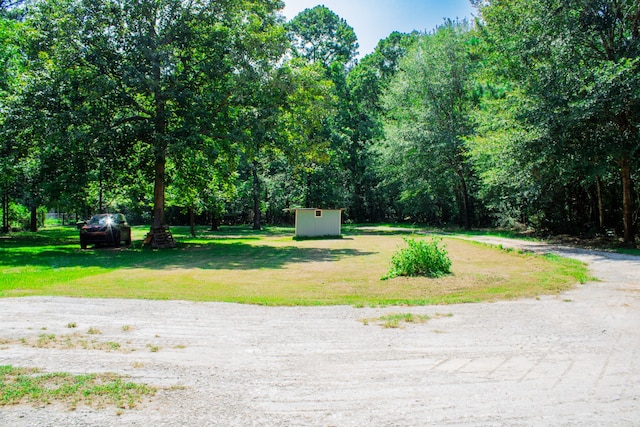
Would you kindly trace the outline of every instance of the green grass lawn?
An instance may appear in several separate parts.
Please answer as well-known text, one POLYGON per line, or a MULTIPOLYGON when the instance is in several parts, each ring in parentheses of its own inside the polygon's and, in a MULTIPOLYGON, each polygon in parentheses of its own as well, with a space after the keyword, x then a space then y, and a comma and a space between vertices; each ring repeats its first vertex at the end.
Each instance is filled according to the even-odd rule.
POLYGON ((416 230, 387 227, 370 228, 345 227, 343 239, 294 241, 292 228, 272 228, 257 232, 244 227, 226 227, 215 233, 199 228, 196 238, 189 237, 187 228, 173 226, 172 231, 179 243, 176 249, 152 250, 141 247, 147 227, 134 227, 131 248, 100 248, 80 249, 77 229, 69 227, 49 227, 35 233, 15 233, 0 237, 0 297, 47 295, 106 298, 130 298, 233 302, 272 305, 329 305, 344 304, 357 306, 442 304, 510 299, 558 293, 588 279, 586 266, 576 261, 550 256, 534 256, 451 238, 443 239, 452 262, 452 275, 442 278, 397 278, 386 281, 379 280, 388 272, 392 254, 404 244, 402 237, 416 230))

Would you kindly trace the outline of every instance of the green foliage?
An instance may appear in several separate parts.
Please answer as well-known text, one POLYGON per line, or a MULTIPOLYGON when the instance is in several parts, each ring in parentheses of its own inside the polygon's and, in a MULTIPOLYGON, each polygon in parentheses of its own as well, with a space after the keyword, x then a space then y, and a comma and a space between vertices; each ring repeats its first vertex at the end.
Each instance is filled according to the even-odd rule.
POLYGON ((98 407, 113 406, 119 408, 133 408, 146 396, 153 396, 157 390, 146 385, 129 382, 122 377, 114 374, 102 374, 72 375, 68 373, 42 373, 39 369, 19 368, 4 365, 0 367, 0 406, 30 403, 38 405, 56 403, 63 403, 73 409, 82 404, 98 407))
POLYGON ((356 56, 358 47, 357 37, 354 31, 343 18, 341 18, 325 6, 317 6, 310 9, 306 9, 293 18, 287 25, 294 54, 311 62, 323 64, 327 67, 336 62, 346 65, 356 56))
MULTIPOLYGON (((431 33, 391 34, 369 55, 356 62, 357 37, 348 23, 323 5, 306 10, 285 24, 279 0, 238 0, 185 2, 171 0, 21 1, 0 2, 0 191, 5 207, 10 201, 27 207, 47 205, 83 215, 106 207, 136 214, 139 221, 162 220, 164 205, 183 206, 204 216, 220 218, 226 211, 260 226, 263 212, 270 224, 285 220, 281 209, 296 205, 346 208, 346 217, 356 221, 410 220, 434 224, 523 226, 560 232, 598 233, 608 229, 623 230, 627 243, 635 239, 639 198, 634 183, 640 181, 640 2, 605 0, 540 0, 474 1, 479 10, 477 25, 449 20, 431 33)), ((4 208, 3 229, 8 227, 10 209, 4 208)))
POLYGON ((402 323, 423 323, 427 322, 431 318, 427 315, 416 315, 412 313, 403 313, 401 314, 391 314, 380 317, 379 321, 384 328, 400 328, 402 323))
MULTIPOLYGON (((45 176, 68 182, 100 181, 100 186, 110 187, 127 176, 153 181, 154 224, 162 226, 165 188, 175 175, 178 193, 187 188, 185 199, 179 202, 193 207, 197 204, 213 210, 217 201, 197 196, 205 191, 212 175, 209 168, 199 168, 202 159, 217 165, 234 165, 235 142, 240 142, 245 112, 262 111, 260 100, 262 77, 276 64, 280 62, 288 44, 285 33, 275 11, 282 5, 277 1, 176 2, 171 0, 131 2, 102 0, 93 2, 37 2, 28 22, 38 32, 32 47, 34 53, 32 63, 34 83, 29 91, 34 113, 49 113, 55 126, 34 127, 31 131, 35 140, 43 142, 35 158, 50 166, 45 176), (65 154, 70 158, 68 162, 58 161, 65 154), (194 161, 184 160, 183 155, 192 155, 194 161), (130 173, 142 169, 144 174, 130 173)), ((234 171, 220 170, 216 178, 223 183, 234 171)), ((33 123, 43 122, 44 118, 31 117, 33 123)))
POLYGON ((473 209, 472 204, 472 187, 474 179, 466 154, 465 139, 475 131, 471 115, 478 103, 474 73, 479 64, 478 58, 474 55, 474 46, 470 23, 449 21, 433 33, 422 35, 399 63, 400 70, 393 78, 383 98, 383 103, 388 110, 385 123, 385 138, 377 147, 380 157, 379 170, 389 188, 396 188, 395 201, 400 207, 406 206, 416 213, 403 209, 403 215, 432 211, 436 221, 446 221, 457 220, 468 229, 471 225, 473 209))
POLYGON ((450 274, 451 262, 445 247, 439 245, 442 240, 434 237, 430 241, 420 240, 416 240, 412 238, 404 238, 405 243, 409 246, 398 251, 393 255, 391 262, 392 267, 389 273, 382 279, 387 279, 402 276, 425 276, 435 278, 450 274))
POLYGON ((499 90, 488 94, 488 102, 484 104, 481 139, 474 142, 474 162, 481 151, 491 159, 475 165, 485 183, 491 183, 486 194, 493 192, 490 202, 495 205, 500 198, 514 203, 525 219, 538 218, 539 225, 564 232, 572 224, 583 230, 586 222, 605 228, 607 222, 624 226, 624 237, 627 242, 634 240, 633 205, 637 198, 632 183, 638 169, 640 85, 638 56, 640 52, 640 3, 634 2, 580 0, 569 2, 553 0, 485 1, 479 9, 483 24, 480 32, 484 45, 486 87, 499 90), (500 189, 500 181, 508 177, 507 186, 500 189))
MULTIPOLYGON (((9 227, 9 229, 18 230, 25 230, 29 229, 31 213, 28 207, 18 203, 10 202, 8 208, 7 216, 9 227)), ((39 228, 44 225, 46 214, 46 208, 42 207, 37 209, 37 224, 39 228)), ((0 216, 4 216, 6 214, 0 206, 0 216)))

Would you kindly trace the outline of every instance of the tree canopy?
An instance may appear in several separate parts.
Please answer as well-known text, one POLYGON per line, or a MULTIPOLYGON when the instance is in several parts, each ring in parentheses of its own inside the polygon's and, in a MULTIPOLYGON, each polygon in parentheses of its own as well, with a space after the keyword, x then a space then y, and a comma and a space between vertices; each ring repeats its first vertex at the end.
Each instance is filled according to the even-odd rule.
POLYGON ((317 62, 327 65, 337 62, 347 64, 353 60, 357 53, 358 46, 357 37, 354 31, 343 18, 341 18, 325 6, 317 6, 310 9, 305 9, 287 24, 287 27, 293 48, 294 54, 312 62, 317 62))
POLYGON ((0 183, 3 230, 25 225, 18 220, 28 210, 28 227, 36 230, 41 209, 74 212, 83 217, 98 211, 124 210, 135 223, 149 223, 151 243, 175 223, 248 222, 258 229, 263 223, 288 221, 285 207, 344 207, 346 219, 357 221, 413 221, 438 225, 527 227, 543 232, 591 235, 618 234, 629 245, 635 241, 640 203, 636 186, 640 162, 640 3, 615 0, 473 0, 479 16, 474 22, 446 20, 430 33, 391 33, 370 54, 358 59, 358 38, 348 22, 323 5, 307 9, 286 23, 279 0, 180 1, 176 0, 36 0, 28 2, 0 0, 0 183))

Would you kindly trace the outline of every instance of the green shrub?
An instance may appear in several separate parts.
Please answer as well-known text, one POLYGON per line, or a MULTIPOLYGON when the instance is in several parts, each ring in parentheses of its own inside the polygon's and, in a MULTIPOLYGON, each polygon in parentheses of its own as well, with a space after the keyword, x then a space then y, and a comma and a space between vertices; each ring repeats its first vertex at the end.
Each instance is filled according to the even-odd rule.
POLYGON ((440 246, 442 239, 433 238, 429 241, 421 240, 416 240, 412 238, 403 238, 408 246, 399 250, 393 254, 391 262, 391 270, 382 280, 392 278, 399 276, 416 276, 439 277, 450 274, 451 262, 444 246, 440 246))

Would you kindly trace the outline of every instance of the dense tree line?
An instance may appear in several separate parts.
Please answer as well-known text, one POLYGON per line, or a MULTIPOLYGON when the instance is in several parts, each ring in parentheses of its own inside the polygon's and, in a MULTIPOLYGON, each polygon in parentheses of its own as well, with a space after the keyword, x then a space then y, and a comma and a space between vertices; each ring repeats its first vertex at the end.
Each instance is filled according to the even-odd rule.
POLYGON ((31 212, 30 228, 36 229, 42 207, 85 215, 102 210, 120 210, 160 231, 170 222, 209 223, 214 229, 222 220, 253 223, 254 228, 289 220, 283 209, 296 206, 345 208, 348 221, 408 221, 461 226, 515 226, 559 232, 596 234, 615 229, 629 244, 635 240, 639 202, 634 183, 638 178, 640 107, 639 63, 640 9, 638 2, 619 0, 476 0, 476 22, 447 21, 430 33, 391 34, 370 54, 357 60, 357 36, 347 22, 322 5, 304 11, 287 23, 280 14, 281 0, 182 1, 178 0, 38 0, 0 2, 0 173, 4 232, 9 228, 11 214, 25 207, 31 212))

